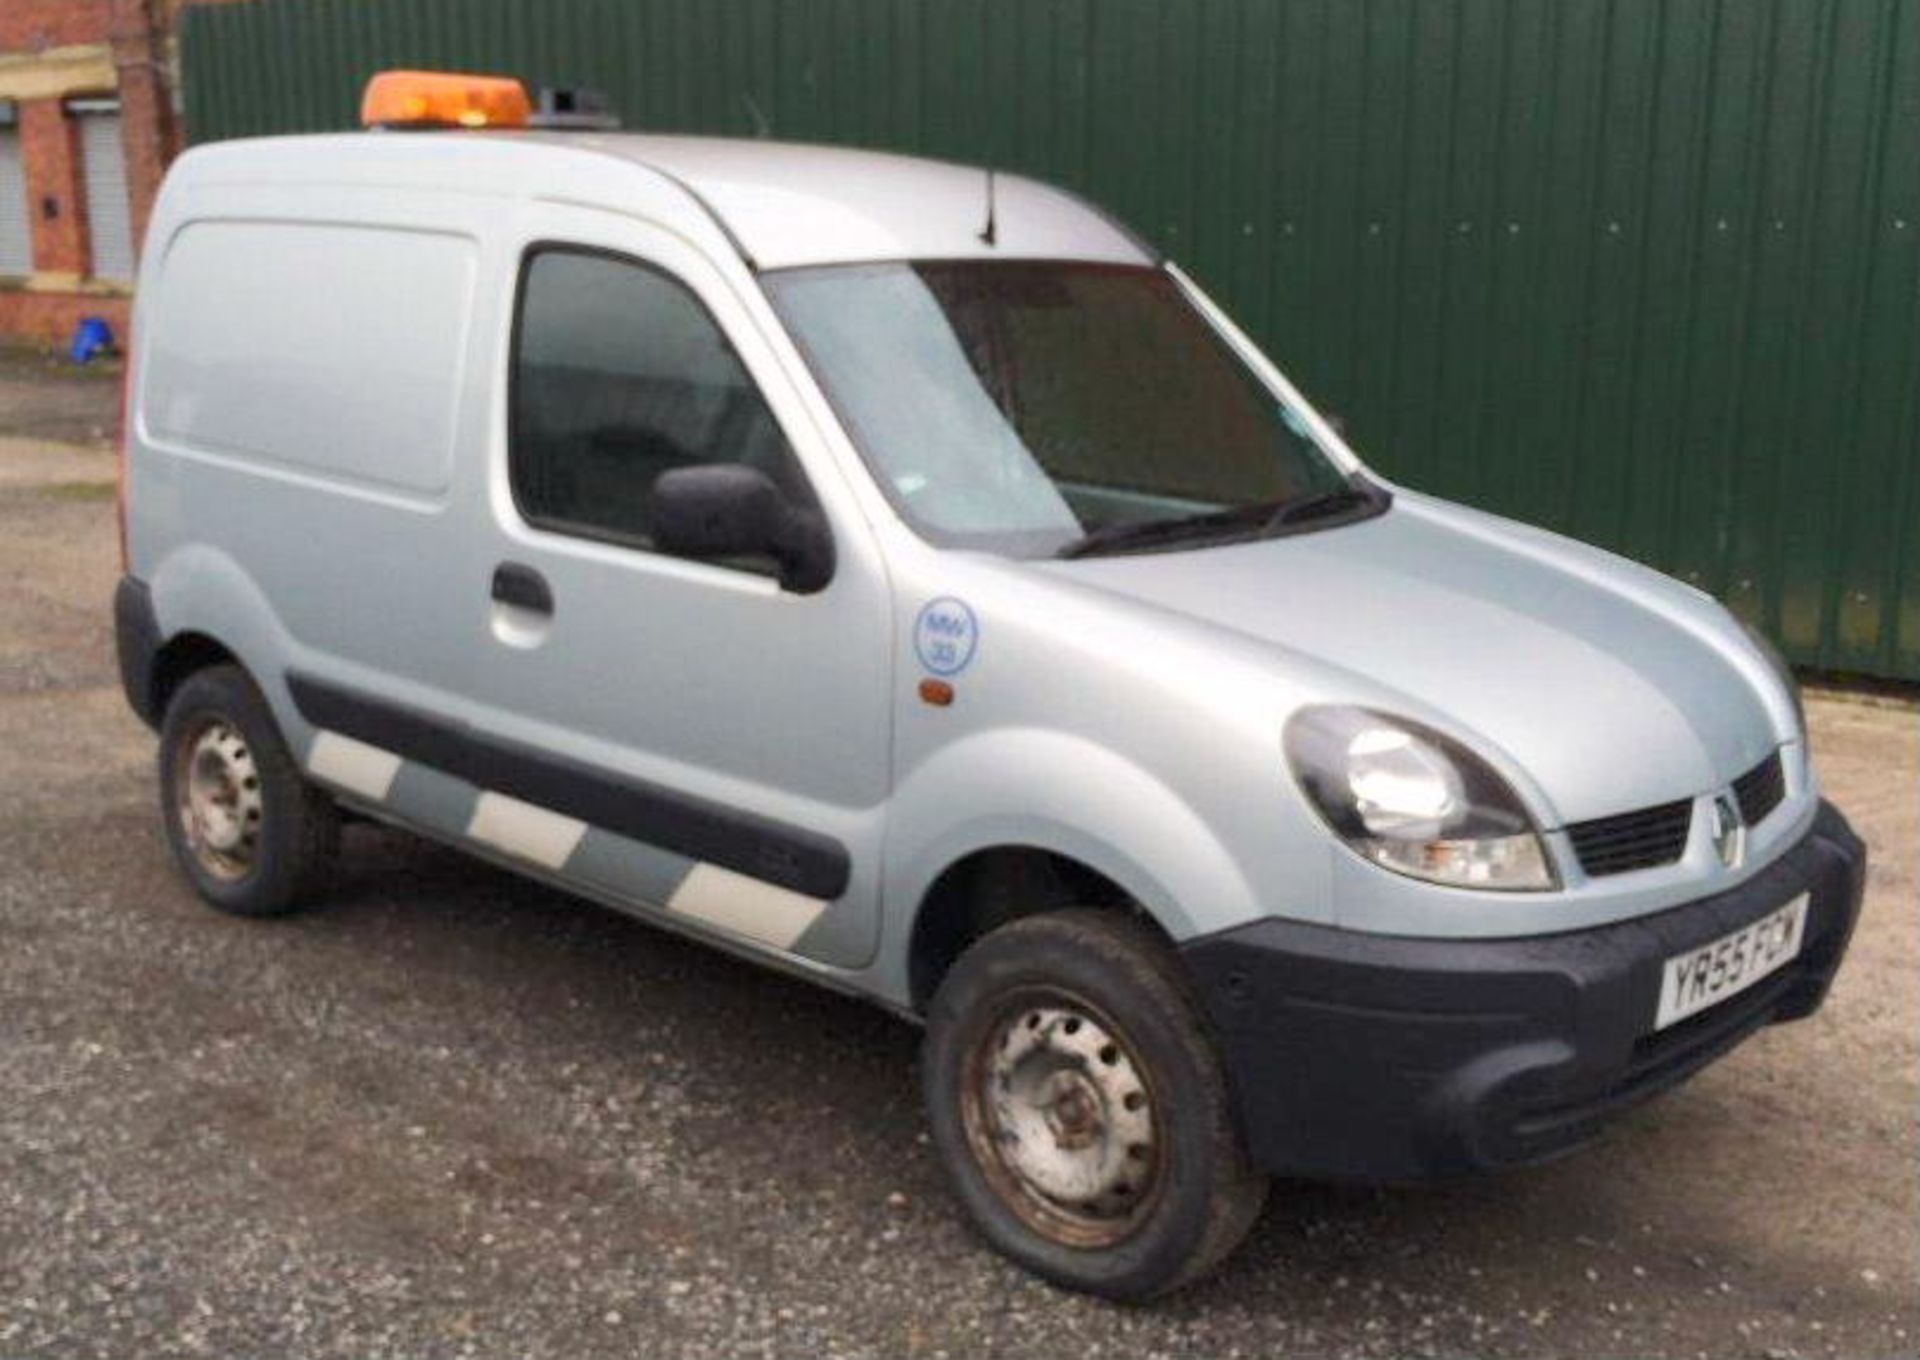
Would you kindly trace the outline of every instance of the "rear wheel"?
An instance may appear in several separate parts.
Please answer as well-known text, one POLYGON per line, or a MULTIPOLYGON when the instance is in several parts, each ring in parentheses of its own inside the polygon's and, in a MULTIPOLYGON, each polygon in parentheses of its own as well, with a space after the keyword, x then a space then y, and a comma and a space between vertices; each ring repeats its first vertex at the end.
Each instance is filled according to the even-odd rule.
POLYGON ((935 1140, 963 1203, 988 1242, 1029 1269, 1068 1287, 1116 1298, 1146 1297, 1177 1287, 1217 1264, 1246 1235, 1264 1202, 1267 1182, 1250 1167, 1234 1125, 1221 1063, 1169 949, 1145 927, 1112 911, 1074 909, 1026 918, 990 934, 967 951, 946 976, 931 1008, 924 1057, 926 1097, 935 1140))
POLYGON ((330 798, 305 780, 256 686, 240 667, 222 664, 193 673, 171 697, 161 728, 159 757, 162 812, 168 839, 178 862, 203 898, 221 910, 250 917, 285 914, 319 897, 339 843, 339 816, 330 798))

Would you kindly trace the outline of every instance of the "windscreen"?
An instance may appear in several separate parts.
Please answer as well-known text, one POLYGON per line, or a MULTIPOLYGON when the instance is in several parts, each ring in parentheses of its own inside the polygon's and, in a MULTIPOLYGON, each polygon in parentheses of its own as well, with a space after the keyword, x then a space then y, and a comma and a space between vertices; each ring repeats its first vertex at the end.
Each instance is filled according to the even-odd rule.
POLYGON ((1251 372, 1163 270, 1072 262, 917 261, 772 271, 762 281, 873 472, 908 522, 932 542, 1030 556, 1047 555, 1109 526, 1191 520, 1217 512, 1300 501, 1343 486, 1344 473, 1314 442, 1304 421, 1251 372))

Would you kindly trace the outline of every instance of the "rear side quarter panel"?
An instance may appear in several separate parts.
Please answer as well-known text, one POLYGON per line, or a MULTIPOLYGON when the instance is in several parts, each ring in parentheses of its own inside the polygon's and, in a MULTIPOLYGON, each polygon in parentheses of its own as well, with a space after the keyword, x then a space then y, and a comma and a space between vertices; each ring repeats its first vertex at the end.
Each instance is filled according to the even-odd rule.
POLYGON ((192 632, 215 640, 237 658, 266 696, 285 738, 295 752, 305 751, 312 734, 293 704, 285 683, 286 671, 297 668, 298 647, 257 582, 234 557, 208 544, 187 544, 167 554, 149 567, 153 616, 159 638, 168 639, 192 632))

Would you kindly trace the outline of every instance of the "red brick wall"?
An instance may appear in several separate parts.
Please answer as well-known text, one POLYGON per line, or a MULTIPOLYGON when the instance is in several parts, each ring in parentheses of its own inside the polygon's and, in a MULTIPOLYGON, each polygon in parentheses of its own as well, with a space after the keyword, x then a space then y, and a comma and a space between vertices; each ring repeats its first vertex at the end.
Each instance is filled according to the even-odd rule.
MULTIPOLYGON (((107 42, 134 11, 144 8, 143 0, 0 0, 0 52, 33 51, 48 47, 107 42)), ((181 11, 195 4, 236 3, 240 0, 157 0, 157 10, 163 26, 170 29, 181 11)))
POLYGON ((40 292, 0 288, 0 336, 27 339, 63 346, 70 341, 80 320, 92 316, 105 317, 113 328, 117 340, 124 345, 129 333, 132 299, 122 296, 93 296, 72 293, 40 292))
POLYGON ((86 204, 78 128, 58 99, 25 101, 19 105, 19 128, 33 238, 36 271, 85 275, 89 268, 86 204))
POLYGON ((118 74, 132 228, 136 243, 141 242, 168 163, 181 150, 181 134, 162 67, 172 16, 157 0, 114 0, 115 12, 111 34, 118 74))
MULTIPOLYGON (((193 3, 222 3, 230 0, 0 0, 0 53, 29 55, 55 48, 104 44, 111 47, 119 87, 73 93, 116 94, 120 101, 132 223, 136 240, 141 240, 167 166, 181 146, 181 131, 173 107, 168 36, 181 11, 193 3)), ((38 274, 86 276, 91 270, 79 130, 58 98, 20 102, 20 130, 33 228, 34 266, 38 274)), ((84 292, 66 295, 44 291, 0 291, 0 334, 62 340, 81 316, 104 315, 124 330, 127 302, 84 292)))
POLYGON ((48 47, 103 42, 107 36, 112 0, 0 0, 0 51, 32 51, 48 47))

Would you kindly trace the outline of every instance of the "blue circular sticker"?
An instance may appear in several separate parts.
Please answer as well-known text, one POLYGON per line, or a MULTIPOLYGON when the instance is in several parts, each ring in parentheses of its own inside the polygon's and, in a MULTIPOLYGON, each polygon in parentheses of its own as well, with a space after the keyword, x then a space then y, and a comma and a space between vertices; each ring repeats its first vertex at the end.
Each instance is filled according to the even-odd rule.
POLYGON ((973 612, 967 604, 953 597, 941 597, 928 602, 919 613, 915 626, 914 645, 921 664, 934 675, 951 676, 964 670, 972 660, 978 645, 978 625, 973 612))

